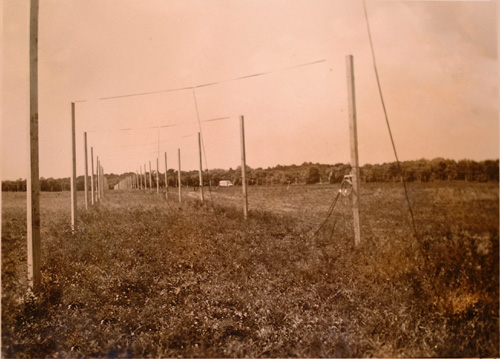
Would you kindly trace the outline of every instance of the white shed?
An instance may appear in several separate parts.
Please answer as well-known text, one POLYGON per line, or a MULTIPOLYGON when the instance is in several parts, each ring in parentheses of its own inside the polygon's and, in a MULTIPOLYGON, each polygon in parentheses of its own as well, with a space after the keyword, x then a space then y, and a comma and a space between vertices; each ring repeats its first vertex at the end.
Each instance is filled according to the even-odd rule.
POLYGON ((219 186, 224 187, 226 187, 233 186, 232 182, 229 180, 223 180, 219 181, 219 186))

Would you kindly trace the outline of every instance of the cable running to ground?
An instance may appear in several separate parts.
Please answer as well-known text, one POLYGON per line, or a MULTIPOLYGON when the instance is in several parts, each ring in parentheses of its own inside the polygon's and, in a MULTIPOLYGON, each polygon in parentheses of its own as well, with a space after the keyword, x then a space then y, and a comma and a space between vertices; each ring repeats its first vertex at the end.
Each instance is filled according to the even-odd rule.
POLYGON ((419 240, 418 232, 417 231, 415 222, 414 215, 410 200, 408 194, 406 183, 398 156, 389 121, 381 86, 377 66, 373 43, 371 33, 367 12, 366 5, 366 0, 363 0, 364 12, 365 17, 367 26, 369 41, 370 44, 373 63, 378 89, 385 118, 386 123, 391 141, 399 172, 400 172, 404 189, 406 199, 411 217, 414 234, 417 240, 419 240))
POLYGON ((318 229, 314 232, 313 237, 317 235, 324 226, 333 213, 335 207, 339 197, 340 197, 340 192, 338 192, 336 196, 332 202, 328 211, 328 212, 327 216, 318 229))

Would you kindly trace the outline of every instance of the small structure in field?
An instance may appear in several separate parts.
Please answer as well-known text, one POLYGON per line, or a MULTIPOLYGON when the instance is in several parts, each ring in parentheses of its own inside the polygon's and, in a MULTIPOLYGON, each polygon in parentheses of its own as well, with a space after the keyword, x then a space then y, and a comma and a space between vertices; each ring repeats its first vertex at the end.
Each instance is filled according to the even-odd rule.
POLYGON ((222 187, 228 187, 233 186, 233 183, 229 180, 223 180, 219 181, 219 186, 222 187))

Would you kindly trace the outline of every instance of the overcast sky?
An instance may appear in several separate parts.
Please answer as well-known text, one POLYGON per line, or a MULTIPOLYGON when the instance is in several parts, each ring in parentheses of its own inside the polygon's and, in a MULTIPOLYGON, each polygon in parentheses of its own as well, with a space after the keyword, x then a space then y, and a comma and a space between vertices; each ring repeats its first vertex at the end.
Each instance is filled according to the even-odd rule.
MULTIPOLYGON (((198 161, 197 135, 199 128, 194 94, 198 107, 208 168, 236 168, 240 163, 239 115, 245 115, 247 164, 253 168, 309 162, 332 163, 349 162, 349 143, 345 59, 348 54, 354 55, 360 164, 394 161, 394 157, 377 90, 362 0, 342 0, 40 0, 39 57, 39 109, 40 177, 68 177, 71 172, 71 101, 87 100, 76 104, 78 176, 83 174, 83 132, 88 131, 88 144, 101 159, 106 172, 135 171, 150 160, 156 168, 156 156, 160 153, 160 170, 164 171, 163 152, 167 152, 170 168, 177 168, 177 148, 181 148, 183 169, 196 169, 198 161), (201 88, 101 100, 108 97, 196 86, 214 82, 222 83, 201 88), (233 81, 228 80, 263 72, 271 72, 266 75, 233 81)), ((497 1, 387 1, 367 0, 367 8, 382 87, 397 149, 402 160, 438 157, 481 160, 499 158, 499 116, 497 36, 497 1)), ((2 179, 26 178, 28 171, 29 68, 29 1, 3 0, 3 20, 2 179)))

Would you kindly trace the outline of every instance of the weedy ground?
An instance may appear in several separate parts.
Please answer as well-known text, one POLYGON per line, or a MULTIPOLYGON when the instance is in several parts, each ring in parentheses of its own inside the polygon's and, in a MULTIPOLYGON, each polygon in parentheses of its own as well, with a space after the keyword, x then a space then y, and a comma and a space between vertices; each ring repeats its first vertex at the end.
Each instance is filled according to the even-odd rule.
POLYGON ((401 184, 364 184, 361 192, 362 245, 354 247, 351 207, 347 198, 339 199, 331 217, 325 220, 330 205, 337 194, 335 186, 250 187, 249 192, 250 217, 246 223, 242 218, 240 188, 219 188, 205 194, 205 205, 195 198, 199 193, 185 189, 183 203, 178 203, 173 190, 168 202, 157 193, 110 191, 102 202, 87 211, 82 208, 76 234, 70 233, 69 193, 42 193, 42 291, 36 296, 26 295, 26 223, 25 198, 23 194, 3 193, 2 224, 2 356, 7 357, 425 357, 499 357, 499 309, 498 184, 432 183, 409 185, 409 196, 414 210, 417 233, 413 231, 401 184))

